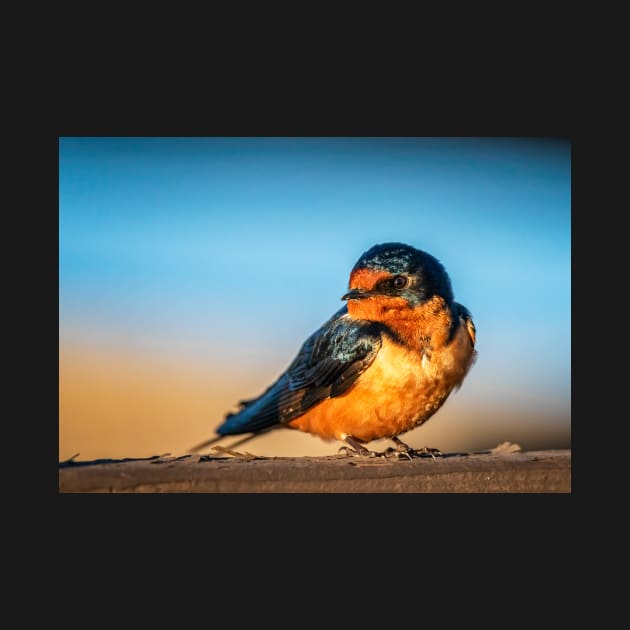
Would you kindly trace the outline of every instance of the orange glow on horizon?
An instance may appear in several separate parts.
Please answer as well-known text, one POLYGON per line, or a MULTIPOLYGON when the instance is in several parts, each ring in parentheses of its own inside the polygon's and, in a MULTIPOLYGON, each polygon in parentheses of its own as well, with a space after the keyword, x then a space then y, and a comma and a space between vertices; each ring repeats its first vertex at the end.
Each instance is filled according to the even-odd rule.
MULTIPOLYGON (((88 347, 65 343, 60 347, 59 404, 59 461, 80 453, 79 460, 106 458, 145 457, 169 452, 175 455, 186 453, 193 445, 210 437, 227 412, 235 409, 239 400, 253 397, 261 393, 279 373, 234 363, 218 365, 198 358, 125 350, 121 348, 88 347)), ((546 418, 519 407, 508 409, 503 406, 489 410, 479 400, 472 404, 455 392, 431 422, 401 437, 413 447, 430 446, 448 450, 490 448, 503 441, 517 442, 532 439, 532 445, 550 443, 552 447, 568 447, 570 443, 570 426, 565 418, 546 418)), ((341 443, 327 442, 295 430, 281 429, 259 437, 240 448, 257 454, 273 456, 335 455, 341 443)), ((390 444, 383 441, 374 448, 383 448, 390 444)), ((231 438, 226 438, 225 445, 229 445, 231 438)))

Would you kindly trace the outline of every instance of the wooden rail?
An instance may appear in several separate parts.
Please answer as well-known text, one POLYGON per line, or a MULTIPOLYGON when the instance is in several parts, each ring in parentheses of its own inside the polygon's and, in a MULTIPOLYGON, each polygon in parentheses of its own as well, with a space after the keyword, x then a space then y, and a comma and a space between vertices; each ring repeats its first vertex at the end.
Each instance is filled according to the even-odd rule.
POLYGON ((503 452, 495 450, 471 454, 448 454, 434 459, 428 456, 409 459, 362 458, 339 455, 325 457, 263 458, 247 455, 234 457, 212 456, 153 457, 145 459, 78 461, 61 462, 59 466, 59 492, 65 493, 144 492, 211 493, 354 493, 358 492, 387 493, 417 492, 460 493, 510 492, 525 493, 571 492, 571 450, 562 450, 503 452))

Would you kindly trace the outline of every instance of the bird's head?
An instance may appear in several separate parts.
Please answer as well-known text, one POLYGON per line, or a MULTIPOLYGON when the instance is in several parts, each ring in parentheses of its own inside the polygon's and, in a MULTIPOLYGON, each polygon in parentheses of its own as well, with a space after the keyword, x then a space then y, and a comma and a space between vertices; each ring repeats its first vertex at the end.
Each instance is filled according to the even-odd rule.
POLYGON ((423 251, 401 243, 385 243, 373 246, 361 256, 351 271, 349 283, 349 291, 341 298, 348 301, 348 313, 353 317, 378 321, 385 321, 393 317, 406 318, 430 302, 442 305, 450 306, 453 301, 453 293, 449 277, 441 263, 433 256, 423 251))

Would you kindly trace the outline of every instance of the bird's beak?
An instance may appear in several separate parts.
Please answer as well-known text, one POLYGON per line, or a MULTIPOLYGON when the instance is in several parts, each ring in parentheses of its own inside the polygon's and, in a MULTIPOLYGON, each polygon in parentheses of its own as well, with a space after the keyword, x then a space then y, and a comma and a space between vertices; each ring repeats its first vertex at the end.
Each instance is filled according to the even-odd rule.
POLYGON ((367 298, 372 296, 375 292, 358 289, 353 289, 348 292, 342 296, 341 300, 354 300, 367 298))

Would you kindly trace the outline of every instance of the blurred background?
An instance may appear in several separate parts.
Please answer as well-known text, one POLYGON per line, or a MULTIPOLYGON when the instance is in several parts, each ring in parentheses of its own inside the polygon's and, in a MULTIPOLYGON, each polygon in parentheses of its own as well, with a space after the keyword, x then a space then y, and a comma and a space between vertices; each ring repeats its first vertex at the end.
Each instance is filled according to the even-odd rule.
MULTIPOLYGON (((451 277, 456 300, 470 308, 477 328, 478 359, 461 387, 429 422, 402 437, 413 447, 430 446, 446 451, 488 449, 507 439, 527 449, 571 447, 571 149, 569 140, 522 138, 193 138, 104 138, 64 137, 59 139, 59 458, 142 457, 165 453, 179 454, 208 437, 239 400, 259 395, 289 365, 304 340, 341 306, 351 268, 362 253, 377 242, 400 241, 425 250, 441 260, 451 277)), ((283 428, 249 442, 241 448, 260 455, 298 456, 336 453, 341 444, 283 428)))

